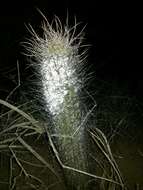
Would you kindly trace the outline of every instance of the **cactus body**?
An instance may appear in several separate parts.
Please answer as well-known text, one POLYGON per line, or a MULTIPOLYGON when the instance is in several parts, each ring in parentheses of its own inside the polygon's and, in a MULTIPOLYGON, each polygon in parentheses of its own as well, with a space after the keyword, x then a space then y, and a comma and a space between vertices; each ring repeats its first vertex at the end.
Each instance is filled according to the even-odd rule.
MULTIPOLYGON (((70 29, 66 26, 62 26, 58 18, 55 18, 55 28, 47 22, 43 24, 43 29, 44 33, 43 38, 39 37, 33 30, 33 37, 28 44, 27 49, 30 53, 30 55, 34 57, 36 61, 35 66, 37 68, 40 80, 41 92, 44 104, 44 108, 47 112, 51 114, 54 129, 50 134, 55 140, 56 146, 61 160, 64 165, 81 170, 86 171, 87 167, 86 158, 84 147, 84 136, 85 126, 81 124, 85 116, 81 101, 81 92, 83 81, 82 65, 83 65, 83 55, 79 55, 79 49, 81 46, 81 42, 83 37, 81 32, 75 36, 76 25, 70 29)), ((66 180, 68 185, 71 189, 75 188, 79 190, 84 189, 87 183, 82 176, 77 173, 70 171, 64 171, 66 180)))

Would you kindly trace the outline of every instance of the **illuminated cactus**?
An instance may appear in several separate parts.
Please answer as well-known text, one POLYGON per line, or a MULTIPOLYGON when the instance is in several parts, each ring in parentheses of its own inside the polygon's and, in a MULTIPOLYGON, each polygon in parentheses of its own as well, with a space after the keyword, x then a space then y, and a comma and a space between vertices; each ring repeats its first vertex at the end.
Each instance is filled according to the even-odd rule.
MULTIPOLYGON (((37 35, 31 27, 32 38, 27 42, 26 49, 28 50, 28 54, 33 57, 36 61, 33 65, 37 68, 38 74, 40 80, 39 82, 41 87, 40 91, 41 91, 45 111, 50 114, 54 129, 49 132, 57 149, 59 157, 64 165, 69 166, 78 170, 87 171, 87 166, 84 143, 84 139, 85 123, 84 125, 85 112, 81 99, 82 94, 81 94, 84 81, 84 72, 83 65, 85 57, 86 50, 79 54, 79 49, 84 46, 81 45, 83 38, 83 33, 82 31, 76 35, 76 31, 77 23, 72 28, 68 28, 68 24, 64 27, 56 16, 52 25, 51 26, 47 20, 42 25, 43 30, 43 34, 44 34, 42 38, 37 35)), ((64 171, 67 184, 72 189, 74 188, 82 190, 85 188, 87 182, 83 176, 78 173, 67 170, 64 171)))

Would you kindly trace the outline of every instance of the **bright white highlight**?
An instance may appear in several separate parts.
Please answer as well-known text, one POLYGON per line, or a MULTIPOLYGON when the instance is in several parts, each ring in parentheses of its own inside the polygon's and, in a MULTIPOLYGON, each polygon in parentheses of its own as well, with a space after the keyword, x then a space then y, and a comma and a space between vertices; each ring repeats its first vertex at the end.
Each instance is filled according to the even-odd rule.
POLYGON ((74 90, 77 91, 77 77, 73 75, 75 75, 74 70, 76 69, 72 68, 70 57, 57 55, 52 56, 52 57, 45 61, 41 64, 41 68, 42 82, 45 100, 47 104, 46 106, 50 111, 53 115, 57 114, 61 112, 63 107, 62 106, 64 99, 68 92, 70 87, 73 86, 74 86, 74 90))

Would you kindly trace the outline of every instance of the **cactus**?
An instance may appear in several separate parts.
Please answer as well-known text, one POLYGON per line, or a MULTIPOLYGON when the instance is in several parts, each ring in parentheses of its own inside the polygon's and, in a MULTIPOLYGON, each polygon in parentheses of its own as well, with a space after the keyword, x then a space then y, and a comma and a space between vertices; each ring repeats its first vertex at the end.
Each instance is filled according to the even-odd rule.
MULTIPOLYGON (((42 99, 44 109, 47 114, 50 114, 50 118, 52 121, 52 126, 50 131, 50 135, 57 149, 60 158, 63 164, 76 169, 81 170, 86 172, 88 167, 87 164, 86 159, 84 142, 85 140, 85 131, 86 127, 84 122, 85 114, 86 113, 83 104, 81 100, 83 84, 85 78, 83 70, 84 61, 86 56, 86 49, 79 54, 80 48, 85 47, 82 45, 83 35, 83 30, 77 34, 76 29, 78 24, 75 21, 75 25, 71 28, 68 28, 68 22, 64 27, 61 23, 58 17, 56 17, 51 25, 46 19, 42 24, 43 34, 43 38, 39 37, 31 27, 32 38, 27 42, 26 47, 29 56, 33 57, 35 61, 32 66, 37 70, 40 86, 40 90, 42 95, 41 99, 42 99)), ((65 170, 64 172, 67 184, 71 189, 75 188, 79 190, 85 188, 87 182, 84 177, 75 172, 65 170)))

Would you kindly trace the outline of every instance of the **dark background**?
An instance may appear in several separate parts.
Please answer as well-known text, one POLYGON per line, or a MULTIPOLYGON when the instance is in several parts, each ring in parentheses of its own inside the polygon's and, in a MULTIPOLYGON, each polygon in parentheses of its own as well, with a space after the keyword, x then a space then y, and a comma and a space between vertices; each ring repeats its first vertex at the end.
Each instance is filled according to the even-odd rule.
POLYGON ((28 32, 25 25, 29 23, 36 29, 39 27, 42 17, 38 12, 36 8, 39 8, 50 21, 51 21, 54 15, 57 15, 63 22, 66 20, 67 10, 68 10, 70 19, 72 25, 74 22, 74 16, 76 15, 78 21, 84 22, 82 25, 87 24, 85 31, 86 33, 86 42, 91 45, 89 50, 88 63, 91 67, 91 71, 95 71, 95 79, 111 83, 117 88, 124 89, 129 96, 134 96, 142 99, 143 89, 142 84, 143 80, 142 69, 142 60, 138 61, 138 46, 134 44, 138 41, 138 18, 134 4, 126 4, 123 2, 111 2, 97 1, 69 0, 65 1, 39 0, 32 1, 6 1, 1 4, 0 11, 0 81, 1 91, 5 90, 12 87, 8 79, 9 75, 6 73, 16 67, 16 63, 18 59, 21 70, 24 63, 24 58, 21 54, 22 49, 20 43, 27 36, 28 32))

